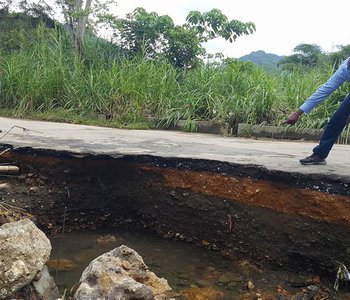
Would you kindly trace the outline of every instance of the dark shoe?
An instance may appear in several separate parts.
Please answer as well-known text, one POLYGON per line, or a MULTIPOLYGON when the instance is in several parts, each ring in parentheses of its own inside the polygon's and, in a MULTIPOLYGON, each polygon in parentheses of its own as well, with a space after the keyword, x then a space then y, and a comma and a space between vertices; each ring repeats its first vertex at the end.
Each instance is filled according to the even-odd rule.
POLYGON ((326 160, 318 155, 317 154, 313 154, 310 156, 300 160, 300 163, 304 165, 324 165, 326 164, 326 160))

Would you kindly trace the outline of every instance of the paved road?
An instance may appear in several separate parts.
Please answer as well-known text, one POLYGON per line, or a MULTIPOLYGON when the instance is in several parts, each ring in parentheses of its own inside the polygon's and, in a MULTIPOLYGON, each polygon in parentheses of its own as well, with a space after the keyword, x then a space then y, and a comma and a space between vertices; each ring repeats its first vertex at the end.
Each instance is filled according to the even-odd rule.
POLYGON ((320 174, 345 177, 350 180, 350 146, 344 145, 336 145, 329 156, 327 166, 303 166, 299 164, 298 160, 310 154, 315 143, 294 141, 254 140, 205 134, 150 130, 131 130, 117 129, 89 126, 6 118, 0 118, 0 128, 3 132, 0 138, 0 143, 7 143, 19 147, 29 146, 35 149, 46 149, 63 150, 78 153, 107 154, 120 154, 139 155, 144 154, 164 157, 197 158, 244 164, 263 166, 271 170, 278 170, 288 172, 298 172, 306 174, 320 174), (25 127, 26 130, 13 126, 25 127))

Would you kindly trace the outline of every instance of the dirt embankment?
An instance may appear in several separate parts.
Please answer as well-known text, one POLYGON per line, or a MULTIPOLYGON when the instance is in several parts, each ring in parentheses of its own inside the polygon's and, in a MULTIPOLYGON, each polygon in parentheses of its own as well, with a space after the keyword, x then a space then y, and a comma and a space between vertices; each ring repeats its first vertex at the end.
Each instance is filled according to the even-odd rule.
POLYGON ((17 207, 25 208, 27 212, 35 216, 40 227, 49 233, 60 232, 64 224, 66 231, 103 227, 115 227, 128 226, 152 230, 165 237, 184 240, 221 252, 228 258, 241 258, 253 261, 257 264, 297 271, 310 271, 334 276, 336 261, 345 262, 350 248, 350 193, 346 184, 335 179, 303 177, 299 174, 272 173, 265 170, 209 161, 164 159, 152 157, 136 157, 78 156, 72 154, 38 151, 33 153, 29 148, 14 152, 9 152, 1 156, 2 162, 16 164, 20 169, 20 176, 6 177, 11 187, 1 193, 4 203, 17 207))

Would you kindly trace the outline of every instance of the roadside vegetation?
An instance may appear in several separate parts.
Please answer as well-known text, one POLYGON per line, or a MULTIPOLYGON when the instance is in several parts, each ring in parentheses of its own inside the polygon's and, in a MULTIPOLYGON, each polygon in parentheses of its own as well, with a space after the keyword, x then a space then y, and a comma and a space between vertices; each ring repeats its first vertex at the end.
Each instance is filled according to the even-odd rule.
MULTIPOLYGON (((201 46, 202 42, 220 36, 232 42, 241 35, 254 33, 255 27, 253 23, 242 23, 236 20, 229 20, 217 9, 205 14, 190 12, 187 23, 176 27, 168 16, 162 16, 139 9, 132 13, 125 19, 104 18, 120 32, 109 41, 97 37, 94 31, 88 27, 82 41, 74 40, 70 31, 49 17, 42 8, 35 7, 35 15, 32 6, 21 12, 12 12, 4 5, 1 11, 2 28, 8 26, 11 30, 0 30, 0 113, 4 116, 21 117, 126 128, 149 128, 174 126, 179 120, 186 120, 186 129, 196 131, 195 121, 201 120, 227 122, 233 127, 239 123, 279 125, 289 113, 299 106, 321 84, 329 77, 342 59, 346 58, 350 52, 349 46, 340 47, 337 53, 326 54, 316 45, 299 45, 294 49, 296 54, 282 59, 276 69, 270 70, 249 62, 207 55, 201 46)), ((332 113, 348 92, 348 87, 343 86, 322 105, 315 109, 310 116, 305 116, 298 125, 302 128, 318 129, 323 127, 332 113)))

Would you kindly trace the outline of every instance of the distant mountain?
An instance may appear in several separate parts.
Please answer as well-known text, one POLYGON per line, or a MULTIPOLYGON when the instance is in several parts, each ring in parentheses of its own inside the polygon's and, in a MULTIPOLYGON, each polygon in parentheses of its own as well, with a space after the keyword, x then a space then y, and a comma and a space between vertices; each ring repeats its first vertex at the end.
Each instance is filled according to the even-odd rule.
POLYGON ((255 51, 250 53, 250 54, 243 56, 238 59, 241 61, 249 61, 254 63, 260 65, 264 66, 270 69, 274 69, 278 67, 277 66, 278 62, 285 56, 279 56, 275 54, 267 53, 261 50, 257 51, 255 51))

